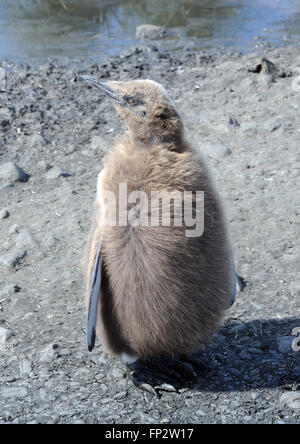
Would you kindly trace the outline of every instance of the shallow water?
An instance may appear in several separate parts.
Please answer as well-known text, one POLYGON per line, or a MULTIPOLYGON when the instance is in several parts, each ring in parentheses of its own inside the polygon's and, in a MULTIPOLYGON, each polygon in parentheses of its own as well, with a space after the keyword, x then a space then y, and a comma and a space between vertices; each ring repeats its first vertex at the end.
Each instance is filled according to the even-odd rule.
POLYGON ((192 37, 197 38, 197 47, 210 48, 218 46, 232 46, 244 51, 249 51, 262 41, 280 45, 287 43, 299 44, 300 38, 300 0, 118 0, 0 0, 0 59, 20 60, 31 63, 49 57, 91 57, 96 60, 100 60, 106 56, 116 54, 136 42, 135 35, 136 26, 146 23, 161 25, 173 29, 175 35, 183 37, 187 40, 192 37))

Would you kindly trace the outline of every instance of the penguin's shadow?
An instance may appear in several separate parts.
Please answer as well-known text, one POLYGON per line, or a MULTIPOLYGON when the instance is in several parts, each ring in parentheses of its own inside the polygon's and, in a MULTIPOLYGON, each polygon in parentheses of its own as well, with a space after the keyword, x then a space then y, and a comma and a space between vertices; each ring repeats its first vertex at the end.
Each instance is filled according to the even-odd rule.
POLYGON ((296 327, 300 328, 300 319, 296 318, 280 319, 258 320, 242 323, 228 323, 221 328, 213 343, 202 352, 197 353, 204 365, 204 369, 200 372, 196 382, 191 389, 205 391, 247 391, 262 388, 272 388, 292 385, 300 382, 300 349, 300 333, 295 332, 296 327))

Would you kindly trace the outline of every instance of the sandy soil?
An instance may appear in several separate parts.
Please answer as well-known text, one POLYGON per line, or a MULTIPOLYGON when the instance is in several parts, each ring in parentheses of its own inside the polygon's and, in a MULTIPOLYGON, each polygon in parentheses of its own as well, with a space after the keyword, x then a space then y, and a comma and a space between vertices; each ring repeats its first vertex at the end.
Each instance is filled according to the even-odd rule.
POLYGON ((199 53, 188 47, 171 53, 165 48, 140 47, 100 65, 79 62, 77 66, 60 66, 51 62, 35 67, 1 63, 7 71, 7 86, 2 80, 0 96, 0 274, 0 423, 295 423, 300 422, 300 351, 296 351, 297 339, 292 329, 300 326, 299 243, 299 201, 300 85, 298 81, 300 62, 300 48, 270 49, 258 54, 242 55, 228 52, 212 54, 199 53), (121 362, 104 354, 98 345, 92 354, 87 352, 85 338, 86 311, 82 303, 84 288, 80 262, 89 227, 97 175, 101 169, 103 155, 125 127, 111 106, 92 90, 76 82, 78 75, 87 73, 106 79, 152 78, 163 84, 183 114, 188 139, 207 154, 226 205, 232 233, 238 272, 248 280, 248 287, 229 311, 223 327, 213 342, 201 355, 206 368, 195 386, 177 393, 162 393, 161 400, 137 390, 126 376, 126 369, 121 362), (264 55, 279 68, 271 74, 249 72, 264 55))

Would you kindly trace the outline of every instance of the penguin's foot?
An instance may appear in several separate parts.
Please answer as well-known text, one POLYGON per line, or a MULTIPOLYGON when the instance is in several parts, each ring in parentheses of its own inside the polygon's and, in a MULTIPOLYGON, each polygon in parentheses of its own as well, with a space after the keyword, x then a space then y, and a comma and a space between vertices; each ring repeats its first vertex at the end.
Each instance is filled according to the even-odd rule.
POLYGON ((141 359, 127 365, 130 370, 130 377, 135 386, 159 397, 159 391, 177 392, 181 388, 190 387, 196 383, 199 374, 205 367, 198 357, 194 354, 184 355, 173 358, 160 357, 158 358, 151 358, 144 361, 140 360, 141 359))

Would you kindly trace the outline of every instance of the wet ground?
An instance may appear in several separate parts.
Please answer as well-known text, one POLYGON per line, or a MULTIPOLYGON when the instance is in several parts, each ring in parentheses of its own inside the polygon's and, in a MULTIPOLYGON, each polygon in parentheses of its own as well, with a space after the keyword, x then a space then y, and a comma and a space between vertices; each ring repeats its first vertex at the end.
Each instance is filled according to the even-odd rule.
POLYGON ((168 40, 177 48, 188 43, 193 38, 195 46, 199 48, 234 47, 244 52, 269 44, 280 46, 299 42, 300 32, 300 6, 298 0, 175 0, 171 2, 167 0, 88 0, 83 2, 78 0, 2 0, 0 4, 0 59, 6 58, 15 61, 19 60, 30 64, 40 62, 49 56, 61 59, 72 57, 75 64, 78 57, 91 58, 98 61, 115 54, 119 54, 137 42, 135 30, 138 25, 148 23, 165 27, 169 31, 168 40))

